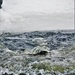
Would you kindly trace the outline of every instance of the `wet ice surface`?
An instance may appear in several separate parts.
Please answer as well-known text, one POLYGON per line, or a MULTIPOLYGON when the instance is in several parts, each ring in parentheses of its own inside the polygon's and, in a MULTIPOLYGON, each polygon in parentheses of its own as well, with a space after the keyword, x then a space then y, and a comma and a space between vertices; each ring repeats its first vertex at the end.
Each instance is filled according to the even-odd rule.
POLYGON ((8 73, 10 75, 10 74, 19 75, 19 74, 24 75, 22 74, 31 75, 55 75, 53 74, 62 75, 71 74, 75 74, 75 35, 74 31, 70 30, 71 31, 44 31, 38 32, 40 31, 33 32, 17 33, 2 33, 0 36, 0 75, 8 73))

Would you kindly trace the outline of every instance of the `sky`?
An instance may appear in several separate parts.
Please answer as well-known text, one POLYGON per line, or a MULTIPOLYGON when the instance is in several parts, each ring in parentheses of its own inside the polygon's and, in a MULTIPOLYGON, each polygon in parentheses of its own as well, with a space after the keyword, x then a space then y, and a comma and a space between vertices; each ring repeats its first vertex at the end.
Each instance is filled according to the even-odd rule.
POLYGON ((4 0, 4 5, 3 5, 6 10, 7 8, 7 11, 15 14, 16 13, 29 12, 45 12, 49 13, 58 12, 63 13, 61 12, 68 13, 72 13, 73 12, 74 4, 74 0, 4 0))
POLYGON ((1 10, 0 11, 0 31, 4 31, 17 32, 34 31, 41 30, 55 30, 70 29, 74 29, 74 0, 4 0, 3 3, 2 7, 4 8, 1 10))

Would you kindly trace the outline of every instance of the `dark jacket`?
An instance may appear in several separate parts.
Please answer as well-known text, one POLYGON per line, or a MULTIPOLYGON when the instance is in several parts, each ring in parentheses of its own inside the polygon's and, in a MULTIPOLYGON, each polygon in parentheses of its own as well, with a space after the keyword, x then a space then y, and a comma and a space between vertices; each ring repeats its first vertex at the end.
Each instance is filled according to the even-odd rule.
POLYGON ((0 9, 1 7, 1 6, 3 2, 3 0, 0 0, 0 9))
POLYGON ((0 0, 0 6, 3 2, 3 0, 0 0))

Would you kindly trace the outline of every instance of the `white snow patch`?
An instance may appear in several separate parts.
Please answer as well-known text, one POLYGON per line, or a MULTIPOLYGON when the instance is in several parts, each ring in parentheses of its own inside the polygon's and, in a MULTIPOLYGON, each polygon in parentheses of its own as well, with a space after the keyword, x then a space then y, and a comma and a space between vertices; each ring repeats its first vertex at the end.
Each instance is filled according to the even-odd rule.
POLYGON ((60 57, 61 55, 61 53, 60 52, 56 50, 52 50, 51 52, 51 56, 54 57, 60 57))

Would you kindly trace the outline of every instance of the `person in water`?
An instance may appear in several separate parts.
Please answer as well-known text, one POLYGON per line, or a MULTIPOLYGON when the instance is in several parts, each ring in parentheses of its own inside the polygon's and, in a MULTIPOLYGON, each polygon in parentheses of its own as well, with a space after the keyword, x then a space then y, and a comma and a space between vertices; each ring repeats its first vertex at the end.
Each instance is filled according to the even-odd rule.
POLYGON ((0 10, 2 7, 3 0, 0 0, 0 10))

